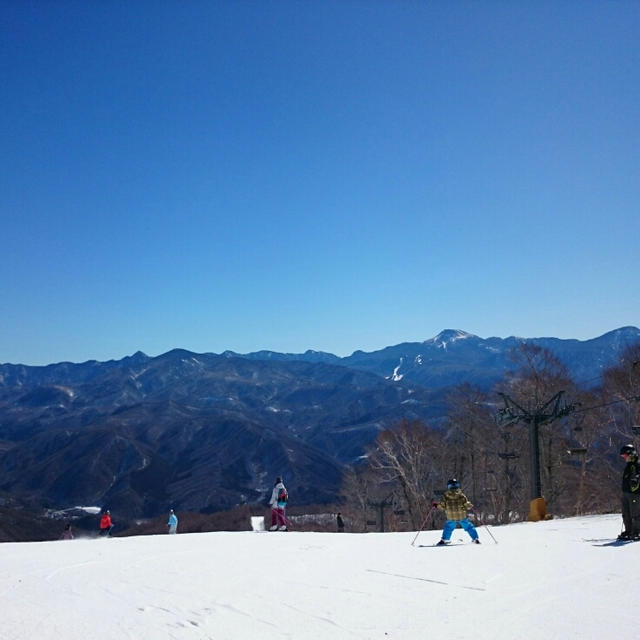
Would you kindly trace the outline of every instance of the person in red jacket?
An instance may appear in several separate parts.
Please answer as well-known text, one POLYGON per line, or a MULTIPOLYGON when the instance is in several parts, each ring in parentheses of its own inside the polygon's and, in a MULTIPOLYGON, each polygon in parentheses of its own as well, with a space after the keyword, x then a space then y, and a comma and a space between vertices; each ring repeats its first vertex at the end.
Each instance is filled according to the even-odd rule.
POLYGON ((113 525, 110 515, 110 511, 106 510, 103 514, 101 518, 99 526, 100 530, 100 536, 109 536, 112 529, 113 525))

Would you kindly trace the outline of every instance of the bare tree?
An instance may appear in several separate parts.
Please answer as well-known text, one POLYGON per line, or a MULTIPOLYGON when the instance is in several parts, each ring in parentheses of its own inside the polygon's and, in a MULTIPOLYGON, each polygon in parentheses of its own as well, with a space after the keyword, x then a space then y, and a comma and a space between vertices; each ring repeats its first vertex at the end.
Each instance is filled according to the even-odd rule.
POLYGON ((442 434, 417 421, 410 422, 405 420, 392 428, 381 432, 369 454, 369 462, 371 469, 377 472, 382 481, 396 486, 406 505, 412 527, 417 528, 421 525, 422 516, 428 509, 434 486, 441 475, 441 462, 443 454, 442 434))
POLYGON ((568 494, 574 498, 570 502, 568 498, 564 503, 567 512, 576 515, 611 510, 613 506, 611 497, 614 492, 613 479, 615 474, 610 463, 611 455, 611 438, 606 428, 607 418, 606 411, 598 405, 602 396, 595 392, 584 391, 576 395, 582 406, 567 419, 567 439, 569 444, 566 454, 564 478, 569 488, 568 494))
POLYGON ((448 417, 449 425, 448 440, 450 445, 454 445, 457 452, 457 467, 452 474, 459 478, 466 488, 466 492, 475 504, 483 497, 487 489, 492 489, 492 482, 488 478, 494 471, 496 455, 499 450, 498 444, 499 434, 494 421, 488 395, 475 387, 464 384, 457 387, 447 398, 449 408, 448 417))
POLYGON ((345 472, 341 492, 344 497, 346 506, 345 510, 352 521, 352 529, 355 531, 367 531, 367 521, 368 505, 371 500, 373 491, 376 484, 375 479, 368 465, 360 465, 351 467, 345 472))
POLYGON ((616 432, 620 435, 621 439, 625 439, 637 445, 640 434, 634 432, 633 427, 640 424, 640 342, 627 348, 622 354, 619 365, 612 367, 605 371, 603 387, 606 394, 611 398, 610 411, 609 415, 616 432))
POLYGON ((496 485, 497 489, 492 502, 496 521, 502 523, 507 523, 522 519, 524 512, 522 506, 526 500, 525 495, 526 485, 522 460, 523 454, 527 445, 525 430, 515 427, 499 428, 501 447, 497 455, 500 461, 497 465, 499 472, 495 471, 497 478, 496 485))

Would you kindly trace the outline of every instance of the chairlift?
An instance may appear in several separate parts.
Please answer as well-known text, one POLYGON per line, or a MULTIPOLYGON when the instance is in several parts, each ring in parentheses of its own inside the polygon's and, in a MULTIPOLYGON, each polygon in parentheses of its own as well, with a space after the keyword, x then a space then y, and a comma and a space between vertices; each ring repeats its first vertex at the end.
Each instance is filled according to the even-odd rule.
MULTIPOLYGON (((573 442, 572 445, 569 446, 568 451, 571 455, 583 455, 587 453, 587 448, 581 443, 581 438, 576 437, 572 438, 573 442)), ((573 431, 582 431, 582 427, 575 427, 573 431)))
POLYGON ((587 448, 582 446, 579 446, 575 447, 571 447, 568 452, 572 455, 579 455, 586 454, 587 452, 587 448))

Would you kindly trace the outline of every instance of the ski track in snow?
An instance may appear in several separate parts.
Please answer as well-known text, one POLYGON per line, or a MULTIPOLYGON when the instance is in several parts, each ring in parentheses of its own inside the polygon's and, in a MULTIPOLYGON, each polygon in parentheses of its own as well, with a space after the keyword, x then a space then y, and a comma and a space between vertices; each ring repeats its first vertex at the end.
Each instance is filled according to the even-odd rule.
POLYGON ((373 573, 377 573, 383 575, 421 581, 441 585, 464 589, 479 591, 486 591, 486 588, 481 587, 469 586, 438 580, 421 577, 411 576, 406 575, 375 570, 376 569, 369 569, 367 570, 373 573))

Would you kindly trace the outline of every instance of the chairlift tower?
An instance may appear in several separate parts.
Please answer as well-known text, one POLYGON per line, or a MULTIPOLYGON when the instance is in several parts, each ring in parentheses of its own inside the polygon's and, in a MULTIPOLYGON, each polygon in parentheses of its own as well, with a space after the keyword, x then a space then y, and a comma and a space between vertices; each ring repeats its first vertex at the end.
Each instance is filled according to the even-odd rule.
POLYGON ((376 501, 372 500, 367 500, 367 505, 375 508, 379 510, 379 519, 380 517, 379 531, 383 534, 385 530, 384 525, 384 511, 386 507, 392 506, 394 495, 392 491, 390 494, 381 500, 376 501))
POLYGON ((539 429, 540 425, 549 424, 568 415, 575 410, 576 404, 562 404, 561 402, 564 391, 560 391, 548 400, 532 410, 523 408, 505 393, 498 392, 504 402, 504 407, 497 412, 495 419, 500 426, 508 426, 523 422, 529 426, 529 443, 531 486, 531 507, 530 520, 543 519, 546 514, 546 508, 542 494, 540 466, 539 429), (534 505, 536 505, 536 512, 534 515, 534 505))

